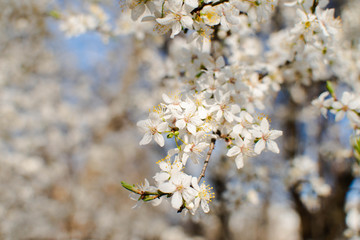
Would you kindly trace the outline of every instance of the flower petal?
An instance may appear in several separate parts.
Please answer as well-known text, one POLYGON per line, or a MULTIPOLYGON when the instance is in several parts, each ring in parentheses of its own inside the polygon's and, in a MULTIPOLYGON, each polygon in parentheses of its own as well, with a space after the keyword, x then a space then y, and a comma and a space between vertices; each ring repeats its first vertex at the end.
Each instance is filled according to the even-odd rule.
POLYGON ((167 122, 163 122, 161 123, 157 126, 157 130, 160 132, 162 132, 166 131, 168 127, 168 123, 167 122))
POLYGON ((159 145, 159 146, 163 147, 164 145, 164 139, 162 135, 158 133, 155 133, 154 137, 155 143, 156 141, 159 145))
POLYGON ((172 207, 176 209, 178 209, 182 206, 183 202, 183 200, 181 194, 179 192, 175 192, 172 197, 171 202, 172 207))
POLYGON ((273 140, 278 138, 278 137, 283 135, 283 132, 278 130, 272 130, 270 134, 269 139, 273 140))
POLYGON ((186 203, 188 203, 194 200, 195 196, 199 193, 193 188, 190 187, 184 190, 182 195, 186 203))
POLYGON ((181 129, 185 128, 186 124, 184 120, 183 119, 179 119, 181 120, 176 121, 175 126, 179 128, 180 129, 181 129))
POLYGON ((196 127, 192 124, 188 123, 187 125, 187 129, 191 134, 195 135, 196 133, 196 127))
POLYGON ((166 182, 159 185, 159 190, 162 192, 167 193, 171 193, 175 192, 176 188, 177 187, 173 184, 169 182, 166 182))
POLYGON ((174 16, 175 15, 169 14, 167 15, 163 18, 157 18, 156 20, 159 24, 163 25, 167 25, 171 24, 175 21, 174 16))
POLYGON ((210 211, 208 203, 206 200, 202 199, 201 201, 201 205, 202 209, 204 212, 204 213, 208 213, 210 211))
POLYGON ((145 145, 151 142, 152 138, 152 134, 148 132, 146 133, 145 134, 139 144, 141 145, 145 145))
POLYGON ((244 166, 243 159, 243 154, 240 154, 236 157, 235 162, 238 169, 242 168, 244 166))
POLYGON ((278 147, 275 141, 269 140, 267 142, 267 148, 271 151, 275 153, 279 153, 280 152, 278 147))
POLYGON ((241 152, 239 147, 237 146, 233 146, 232 149, 231 147, 227 153, 227 156, 230 157, 232 157, 239 154, 241 152))
POLYGON ((265 146, 265 141, 262 139, 261 139, 255 144, 254 151, 256 154, 259 154, 264 150, 265 146))
POLYGON ((158 173, 153 177, 156 182, 158 182, 158 183, 167 181, 170 177, 170 174, 165 172, 162 172, 158 173))
POLYGON ((263 132, 268 132, 269 130, 269 124, 267 119, 265 118, 263 118, 260 125, 262 133, 263 132))

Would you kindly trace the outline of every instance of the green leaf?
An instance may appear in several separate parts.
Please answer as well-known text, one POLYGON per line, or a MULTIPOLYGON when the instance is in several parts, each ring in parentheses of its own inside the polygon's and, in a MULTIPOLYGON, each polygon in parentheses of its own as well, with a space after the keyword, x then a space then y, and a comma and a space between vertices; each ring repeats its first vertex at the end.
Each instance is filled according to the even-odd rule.
POLYGON ((53 10, 49 12, 49 16, 50 16, 56 19, 60 19, 61 17, 60 13, 58 11, 54 10, 53 10))
POLYGON ((131 185, 123 181, 121 181, 122 186, 128 190, 135 193, 140 194, 141 194, 140 190, 133 185, 131 185))
POLYGON ((143 200, 143 201, 147 202, 145 201, 150 201, 155 199, 159 197, 159 195, 144 195, 143 200))
POLYGON ((327 81, 326 84, 326 86, 331 95, 331 96, 335 97, 335 92, 331 82, 329 81, 327 81))

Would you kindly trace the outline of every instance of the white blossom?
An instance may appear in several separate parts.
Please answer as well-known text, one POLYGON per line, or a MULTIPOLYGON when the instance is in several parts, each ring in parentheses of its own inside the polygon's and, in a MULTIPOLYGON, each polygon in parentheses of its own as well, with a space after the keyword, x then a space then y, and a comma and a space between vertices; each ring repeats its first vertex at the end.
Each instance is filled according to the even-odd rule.
POLYGON ((259 138, 254 147, 254 153, 259 154, 266 148, 275 153, 279 153, 279 149, 275 141, 272 141, 282 135, 282 131, 276 130, 269 130, 269 123, 267 119, 263 118, 260 124, 260 126, 256 126, 256 128, 249 130, 255 138, 259 138))

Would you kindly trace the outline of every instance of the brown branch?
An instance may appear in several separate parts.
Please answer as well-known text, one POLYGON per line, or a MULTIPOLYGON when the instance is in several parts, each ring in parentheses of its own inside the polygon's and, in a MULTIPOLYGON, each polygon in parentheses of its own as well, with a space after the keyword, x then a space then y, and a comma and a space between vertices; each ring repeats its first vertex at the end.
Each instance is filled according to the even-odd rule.
POLYGON ((319 0, 313 0, 313 4, 311 8, 311 11, 314 15, 317 5, 318 7, 319 1, 319 0))
POLYGON ((221 0, 217 2, 212 2, 206 3, 204 2, 201 4, 196 8, 191 11, 191 14, 193 14, 201 11, 205 6, 209 5, 214 6, 219 5, 225 2, 229 2, 229 0, 221 0))
POLYGON ((211 141, 207 155, 206 159, 205 160, 204 165, 202 169, 201 173, 198 179, 198 184, 199 184, 202 177, 205 177, 205 173, 207 166, 209 162, 210 157, 215 146, 216 139, 214 138, 212 138, 211 141))

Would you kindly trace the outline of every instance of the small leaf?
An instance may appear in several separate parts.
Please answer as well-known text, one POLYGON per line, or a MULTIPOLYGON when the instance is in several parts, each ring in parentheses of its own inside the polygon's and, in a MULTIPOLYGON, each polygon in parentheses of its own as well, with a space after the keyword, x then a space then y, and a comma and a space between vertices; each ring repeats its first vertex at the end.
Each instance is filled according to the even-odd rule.
POLYGON ((146 202, 146 201, 150 201, 155 199, 159 197, 159 195, 144 195, 142 200, 146 202))
POLYGON ((58 11, 54 10, 53 10, 49 12, 49 16, 50 16, 56 19, 60 19, 61 17, 60 13, 58 11))
POLYGON ((327 81, 326 84, 326 86, 332 97, 333 96, 335 99, 335 94, 334 89, 331 82, 329 81, 327 81))
POLYGON ((140 194, 141 194, 140 190, 138 189, 133 185, 131 185, 123 181, 121 181, 122 186, 128 190, 135 193, 140 194))

